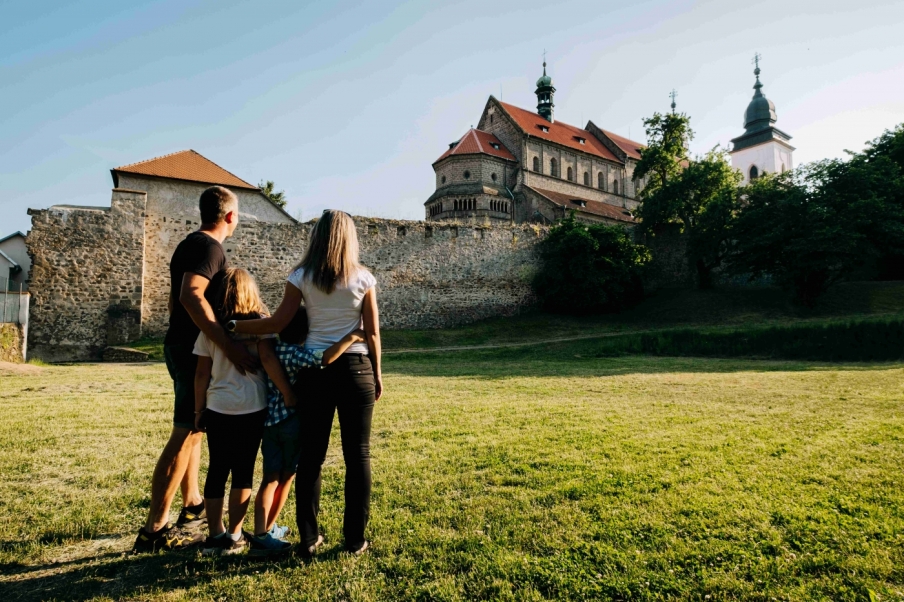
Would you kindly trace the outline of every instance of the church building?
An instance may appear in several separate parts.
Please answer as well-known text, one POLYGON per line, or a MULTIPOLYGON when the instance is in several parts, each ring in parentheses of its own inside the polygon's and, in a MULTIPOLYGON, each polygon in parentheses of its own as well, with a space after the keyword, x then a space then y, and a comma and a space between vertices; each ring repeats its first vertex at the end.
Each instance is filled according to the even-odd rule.
POLYGON ((523 223, 550 223, 561 219, 573 210, 582 221, 615 224, 633 224, 632 210, 639 204, 636 196, 644 183, 633 180, 633 173, 644 145, 600 128, 590 120, 583 129, 554 119, 554 86, 543 62, 543 76, 538 79, 535 92, 538 102, 536 112, 505 103, 492 96, 488 99, 476 129, 471 129, 449 147, 434 163, 436 190, 425 203, 425 218, 430 221, 455 221, 480 224, 523 223))
POLYGON ((780 173, 793 169, 793 159, 792 154, 795 149, 788 142, 792 137, 776 127, 777 117, 774 103, 765 97, 759 77, 761 71, 758 65, 759 57, 758 53, 754 59, 756 66, 754 72, 756 79, 754 86, 755 93, 745 112, 745 133, 732 140, 731 160, 734 168, 740 170, 743 176, 743 185, 765 173, 780 173))

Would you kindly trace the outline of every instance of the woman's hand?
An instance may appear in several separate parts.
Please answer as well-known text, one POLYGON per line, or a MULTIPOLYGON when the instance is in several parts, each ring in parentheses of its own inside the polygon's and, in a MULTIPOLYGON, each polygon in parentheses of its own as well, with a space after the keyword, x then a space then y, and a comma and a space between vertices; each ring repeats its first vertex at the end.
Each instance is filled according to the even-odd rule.
POLYGON ((375 401, 378 401, 382 396, 384 388, 383 389, 382 375, 375 375, 375 401))
POLYGON ((203 423, 203 419, 205 410, 201 410, 200 412, 195 412, 194 423, 196 431, 201 432, 206 432, 206 427, 203 423))

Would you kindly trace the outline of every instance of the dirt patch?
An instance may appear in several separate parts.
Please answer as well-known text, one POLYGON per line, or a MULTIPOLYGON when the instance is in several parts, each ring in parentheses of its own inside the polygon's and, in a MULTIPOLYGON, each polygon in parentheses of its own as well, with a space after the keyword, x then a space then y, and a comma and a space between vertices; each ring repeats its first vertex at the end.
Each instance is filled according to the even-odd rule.
POLYGON ((28 364, 23 364, 0 361, 0 375, 5 376, 27 376, 40 374, 43 370, 41 367, 28 364))

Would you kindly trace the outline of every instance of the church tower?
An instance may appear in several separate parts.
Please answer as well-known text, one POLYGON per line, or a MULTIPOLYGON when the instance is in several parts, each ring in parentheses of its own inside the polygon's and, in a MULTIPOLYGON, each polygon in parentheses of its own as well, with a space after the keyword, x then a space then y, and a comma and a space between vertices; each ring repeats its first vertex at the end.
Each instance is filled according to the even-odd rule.
POLYGON ((732 166, 742 172, 744 185, 765 173, 780 173, 794 168, 792 154, 795 149, 788 142, 792 137, 775 127, 777 116, 774 103, 765 97, 759 77, 761 71, 758 64, 761 55, 754 56, 756 81, 754 86, 755 93, 745 112, 745 133, 731 141, 733 146, 730 152, 732 159, 732 166))
POLYGON ((554 97, 555 89, 553 85, 552 80, 546 73, 546 62, 544 56, 543 69, 543 74, 537 81, 537 87, 535 93, 538 99, 537 112, 549 122, 554 122, 554 97))

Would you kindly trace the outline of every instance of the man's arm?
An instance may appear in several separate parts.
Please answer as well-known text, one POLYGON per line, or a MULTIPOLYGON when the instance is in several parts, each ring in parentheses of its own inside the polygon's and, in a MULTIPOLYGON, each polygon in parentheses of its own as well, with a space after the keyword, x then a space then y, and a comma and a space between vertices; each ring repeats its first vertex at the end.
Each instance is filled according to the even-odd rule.
POLYGON ((199 356, 198 358, 194 381, 195 401, 195 430, 202 430, 199 426, 201 413, 206 409, 206 396, 210 381, 212 370, 212 358, 204 356, 199 356))
POLYGON ((323 353, 321 363, 323 365, 329 365, 338 359, 352 344, 365 341, 365 334, 363 330, 359 329, 346 335, 336 343, 327 348, 323 353))
POLYGON ((285 407, 295 407, 297 403, 291 383, 276 353, 274 339, 271 338, 267 339, 263 339, 258 342, 258 349, 262 365, 267 374, 282 394, 284 401, 285 407))
POLYGON ((203 295, 211 282, 207 278, 187 271, 183 276, 179 299, 193 321, 205 335, 226 353, 228 358, 243 375, 246 371, 255 373, 260 365, 244 346, 232 340, 218 323, 212 308, 203 295))
POLYGON ((365 294, 362 307, 363 327, 365 334, 374 373, 376 390, 375 395, 375 400, 379 400, 382 396, 383 390, 381 367, 381 343, 379 325, 379 315, 377 302, 376 289, 371 287, 365 294))

